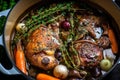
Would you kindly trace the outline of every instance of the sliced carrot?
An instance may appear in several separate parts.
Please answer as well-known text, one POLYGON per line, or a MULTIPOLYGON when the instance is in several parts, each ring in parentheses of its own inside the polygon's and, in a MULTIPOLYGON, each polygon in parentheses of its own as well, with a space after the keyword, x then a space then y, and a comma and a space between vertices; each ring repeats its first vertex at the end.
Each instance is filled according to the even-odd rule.
POLYGON ((17 44, 16 50, 15 53, 15 61, 16 65, 21 71, 27 75, 28 74, 26 69, 26 65, 25 56, 21 45, 21 41, 20 40, 17 44))
POLYGON ((36 80, 61 80, 59 79, 54 77, 43 73, 39 73, 36 77, 36 80))
POLYGON ((118 47, 117 43, 114 32, 113 31, 110 27, 108 30, 108 34, 111 44, 112 52, 114 53, 118 53, 118 47))

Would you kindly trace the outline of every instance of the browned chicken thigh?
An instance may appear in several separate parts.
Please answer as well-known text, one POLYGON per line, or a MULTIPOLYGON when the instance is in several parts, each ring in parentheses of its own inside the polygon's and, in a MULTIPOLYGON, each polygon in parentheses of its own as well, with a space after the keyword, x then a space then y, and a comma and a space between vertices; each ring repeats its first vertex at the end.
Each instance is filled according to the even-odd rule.
POLYGON ((54 58, 54 53, 57 48, 59 48, 60 45, 58 33, 59 30, 56 25, 56 28, 50 27, 52 26, 47 27, 43 25, 41 25, 40 28, 36 29, 29 37, 28 43, 26 47, 26 57, 27 57, 29 62, 33 65, 43 69, 46 70, 54 68, 58 63, 55 57, 54 58))
POLYGON ((99 63, 103 58, 102 51, 100 47, 95 43, 88 40, 80 40, 82 41, 78 41, 75 45, 75 47, 79 55, 79 57, 81 61, 81 65, 83 66, 87 66, 87 67, 91 66, 95 66, 99 64, 99 63))

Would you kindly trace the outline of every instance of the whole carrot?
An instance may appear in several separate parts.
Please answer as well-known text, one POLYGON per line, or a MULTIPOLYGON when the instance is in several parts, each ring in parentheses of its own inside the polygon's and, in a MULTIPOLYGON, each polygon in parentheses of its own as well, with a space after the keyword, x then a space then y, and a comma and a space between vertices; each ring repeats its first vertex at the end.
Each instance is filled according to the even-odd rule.
POLYGON ((21 41, 20 40, 17 44, 15 54, 15 59, 16 65, 21 71, 27 75, 28 74, 26 69, 26 65, 25 56, 21 45, 21 41))
POLYGON ((114 32, 113 31, 110 27, 108 30, 108 34, 111 44, 111 46, 113 53, 117 53, 118 51, 118 47, 117 43, 114 32))
POLYGON ((61 80, 59 79, 54 77, 43 73, 39 73, 36 77, 36 80, 61 80))

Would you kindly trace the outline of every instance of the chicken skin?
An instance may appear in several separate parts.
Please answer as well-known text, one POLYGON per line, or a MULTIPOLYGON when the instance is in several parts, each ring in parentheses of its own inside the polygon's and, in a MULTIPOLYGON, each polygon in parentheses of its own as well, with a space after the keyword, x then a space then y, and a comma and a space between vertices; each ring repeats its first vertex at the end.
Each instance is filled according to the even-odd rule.
POLYGON ((43 25, 41 25, 40 28, 36 29, 29 37, 28 40, 29 38, 26 48, 26 56, 27 58, 30 63, 31 64, 40 68, 45 69, 43 70, 48 70, 53 68, 58 64, 57 60, 54 56, 54 53, 57 48, 59 48, 60 45, 59 38, 58 34, 59 28, 58 29, 56 25, 56 27, 54 26, 56 28, 50 27, 52 26, 47 27, 43 25))
POLYGON ((82 41, 78 41, 75 45, 75 48, 79 55, 79 56, 81 63, 82 66, 87 66, 85 67, 90 66, 94 66, 98 65, 101 60, 103 59, 102 51, 100 47, 98 46, 97 45, 97 44, 93 43, 95 42, 92 42, 85 40, 80 40, 82 41))

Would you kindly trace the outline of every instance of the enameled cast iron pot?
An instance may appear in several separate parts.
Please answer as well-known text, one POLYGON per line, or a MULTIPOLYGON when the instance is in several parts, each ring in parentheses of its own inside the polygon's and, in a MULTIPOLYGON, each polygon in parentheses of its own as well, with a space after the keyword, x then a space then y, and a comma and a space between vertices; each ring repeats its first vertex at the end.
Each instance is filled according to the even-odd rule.
MULTIPOLYGON (((1 54, 7 54, 7 58, 8 56, 10 63, 11 61, 11 65, 12 65, 10 69, 6 69, 3 65, 4 64, 0 63, 0 71, 4 73, 4 74, 13 75, 22 75, 28 79, 32 79, 30 77, 25 75, 17 68, 16 67, 13 59, 13 55, 11 49, 11 44, 12 34, 15 28, 14 28, 16 24, 23 15, 31 9, 31 7, 39 4, 40 5, 46 4, 50 2, 51 3, 52 1, 56 1, 58 2, 62 0, 20 0, 10 12, 7 17, 7 20, 5 25, 4 30, 3 36, 0 37, 3 39, 1 45, 4 46, 6 53, 0 53, 1 54)), ((100 10, 106 13, 109 17, 110 20, 111 18, 111 24, 114 26, 112 27, 115 33, 117 38, 118 45, 120 48, 120 32, 119 34, 120 30, 120 11, 114 4, 112 0, 78 0, 76 1, 86 2, 92 6, 99 9, 100 10)), ((107 74, 99 78, 101 79, 114 69, 117 69, 114 67, 119 66, 120 68, 120 57, 119 59, 120 49, 117 56, 118 56, 116 63, 112 68, 111 70, 107 72, 107 74)))

